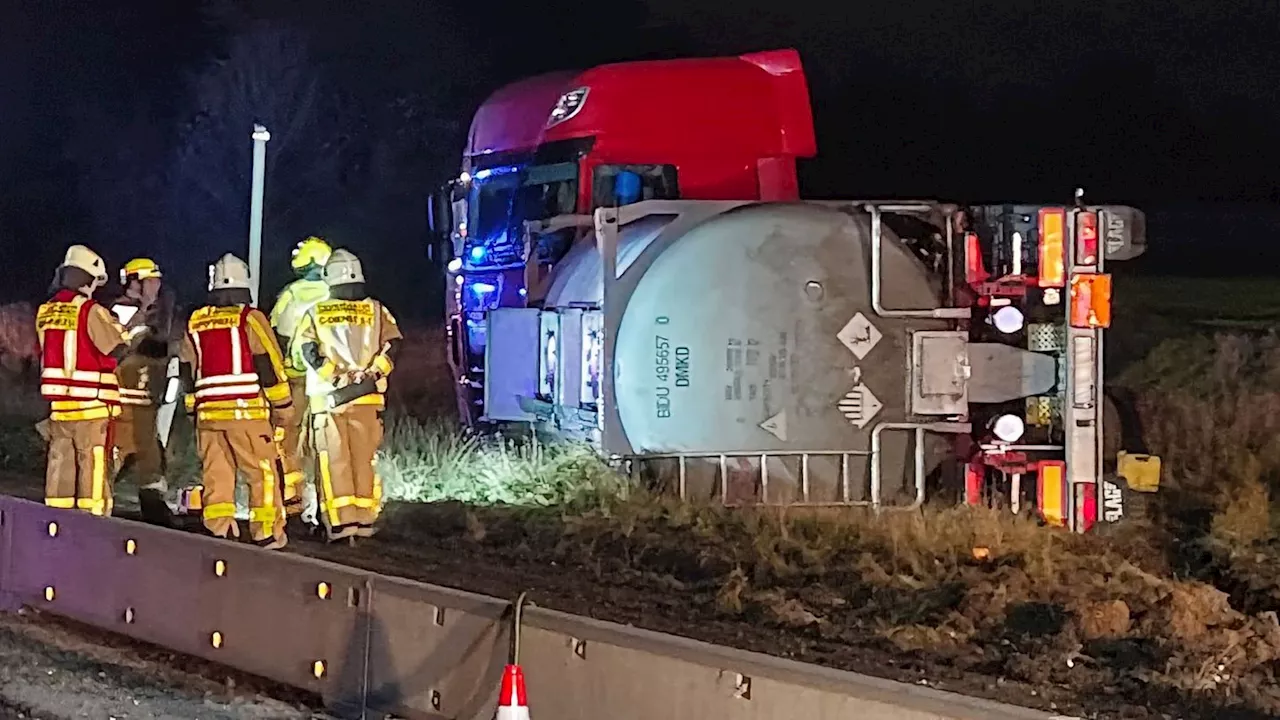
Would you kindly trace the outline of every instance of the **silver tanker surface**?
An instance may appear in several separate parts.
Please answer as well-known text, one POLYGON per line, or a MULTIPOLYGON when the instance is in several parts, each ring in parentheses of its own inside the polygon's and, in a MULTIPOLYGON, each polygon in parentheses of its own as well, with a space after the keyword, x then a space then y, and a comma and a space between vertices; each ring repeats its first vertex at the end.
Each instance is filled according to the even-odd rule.
MULTIPOLYGON (((618 417, 629 446, 635 454, 867 452, 873 428, 879 423, 906 420, 912 330, 947 329, 945 321, 881 317, 871 307, 871 217, 858 206, 832 206, 804 203, 750 203, 709 217, 682 232, 676 215, 650 215, 619 228, 617 276, 641 273, 628 287, 619 323, 604 330, 615 338, 611 367, 618 417)), ((930 309, 941 305, 941 282, 885 227, 882 238, 882 308, 930 309)), ((602 306, 604 299, 603 264, 594 237, 580 243, 555 267, 542 302, 545 309, 602 306)), ((886 478, 903 477, 910 441, 904 433, 885 433, 882 465, 886 478)), ((836 468, 811 468, 829 486, 836 468)), ((852 468, 859 477, 866 468, 852 468)))

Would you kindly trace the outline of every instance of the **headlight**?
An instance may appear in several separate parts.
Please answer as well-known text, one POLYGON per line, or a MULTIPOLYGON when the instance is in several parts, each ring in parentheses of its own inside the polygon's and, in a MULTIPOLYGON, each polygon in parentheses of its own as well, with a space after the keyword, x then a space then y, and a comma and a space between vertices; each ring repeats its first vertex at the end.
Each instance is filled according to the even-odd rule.
POLYGON ((580 87, 565 93, 560 97, 551 112, 546 124, 547 129, 571 119, 579 112, 585 104, 589 90, 587 87, 580 87))

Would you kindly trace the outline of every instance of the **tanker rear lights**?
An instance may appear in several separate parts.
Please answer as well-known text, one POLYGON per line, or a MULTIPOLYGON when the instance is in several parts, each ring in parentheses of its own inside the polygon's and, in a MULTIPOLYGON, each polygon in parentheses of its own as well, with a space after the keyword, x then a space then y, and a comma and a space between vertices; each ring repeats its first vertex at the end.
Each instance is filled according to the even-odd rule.
POLYGON ((1069 503, 1064 461, 1044 461, 1039 464, 1037 483, 1037 506, 1041 516, 1047 524, 1061 527, 1067 524, 1069 503))
POLYGON ((1070 313, 1069 322, 1072 327, 1084 329, 1093 329, 1108 328, 1111 323, 1111 305, 1112 285, 1111 274, 1074 274, 1071 279, 1070 294, 1070 313))
POLYGON ((965 237, 966 269, 966 280, 969 285, 976 286, 987 281, 990 276, 984 265, 981 245, 979 236, 972 232, 966 232, 965 237))
POLYGON ((1013 414, 1003 414, 994 419, 991 424, 991 430, 995 437, 1006 443, 1012 443, 1021 439, 1025 431, 1025 421, 1020 417, 1013 414))
POLYGON ((1061 209, 1040 209, 1038 219, 1039 237, 1038 260, 1038 285, 1043 288, 1062 288, 1065 283, 1065 258, 1064 253, 1065 211, 1061 209))
POLYGON ((1016 307, 1012 305, 1004 305, 995 310, 991 316, 992 323, 999 332, 1006 334, 1014 334, 1022 330, 1025 324, 1025 319, 1023 313, 1016 307))
POLYGON ((1077 217, 1077 226, 1076 265, 1092 266, 1097 264, 1099 255, 1098 242, 1098 218, 1096 212, 1080 212, 1077 217))

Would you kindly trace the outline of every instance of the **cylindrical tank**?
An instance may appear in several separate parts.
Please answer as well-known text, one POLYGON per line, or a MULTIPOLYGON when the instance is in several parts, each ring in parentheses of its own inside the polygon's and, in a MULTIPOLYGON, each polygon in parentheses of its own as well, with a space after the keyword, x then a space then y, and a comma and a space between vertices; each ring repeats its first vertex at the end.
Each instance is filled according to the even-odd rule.
MULTIPOLYGON (((912 330, 947 328, 945 321, 880 316, 872 308, 870 215, 860 209, 801 203, 754 203, 712 216, 675 238, 668 229, 676 216, 651 216, 622 227, 619 238, 619 274, 634 281, 609 288, 626 307, 605 332, 613 335, 612 378, 617 414, 630 454, 868 452, 872 430, 879 423, 906 420, 912 330)), ((889 309, 927 309, 942 305, 940 282, 886 226, 882 230, 882 307, 889 309)), ((575 247, 556 268, 543 303, 546 308, 601 305, 604 297, 602 263, 593 238, 575 247)), ((906 436, 885 434, 885 457, 896 456, 885 473, 904 471, 906 436)))

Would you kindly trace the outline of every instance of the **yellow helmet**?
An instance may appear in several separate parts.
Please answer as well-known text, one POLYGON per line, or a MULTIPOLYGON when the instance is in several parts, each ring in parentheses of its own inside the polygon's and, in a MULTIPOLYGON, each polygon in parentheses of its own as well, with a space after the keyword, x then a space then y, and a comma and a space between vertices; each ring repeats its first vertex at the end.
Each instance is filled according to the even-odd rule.
POLYGON ((328 260, 332 252, 330 245, 324 240, 316 236, 311 236, 298 243, 293 251, 291 261, 292 269, 300 270, 312 264, 323 266, 328 260))
POLYGON ((159 278, 163 277, 160 269, 156 262, 148 258, 135 258, 126 263, 120 271, 121 285, 127 285, 131 277, 135 277, 140 280, 151 278, 159 278))

